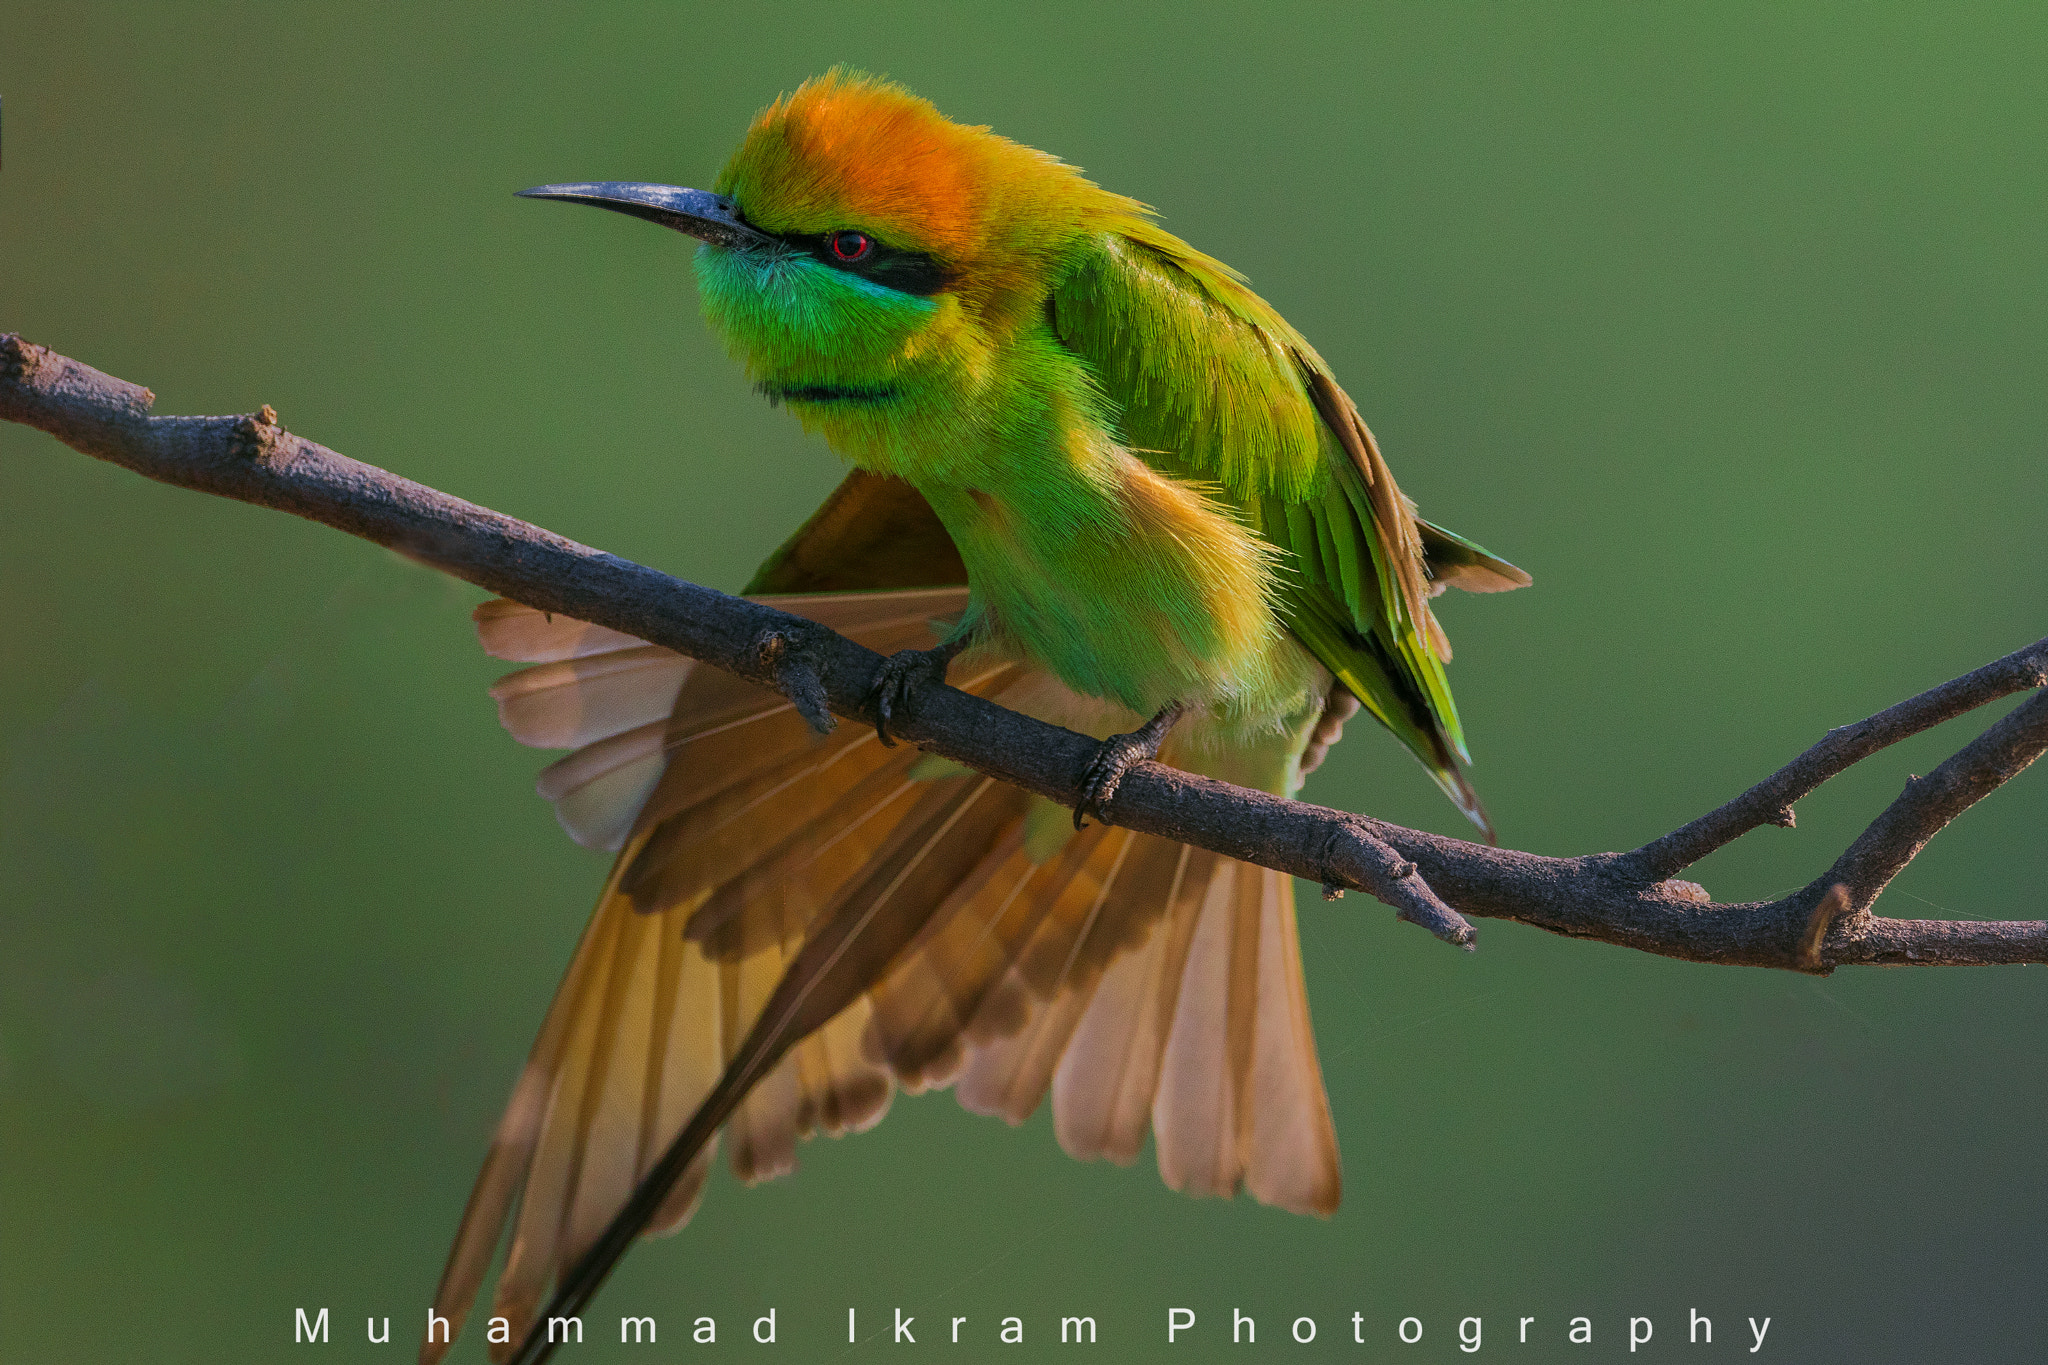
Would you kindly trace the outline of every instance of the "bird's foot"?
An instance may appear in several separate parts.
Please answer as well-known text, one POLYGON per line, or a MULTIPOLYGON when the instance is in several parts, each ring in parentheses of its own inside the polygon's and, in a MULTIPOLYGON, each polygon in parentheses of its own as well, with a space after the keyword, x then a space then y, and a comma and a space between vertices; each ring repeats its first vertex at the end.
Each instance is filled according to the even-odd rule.
POLYGON ((1078 830, 1085 827, 1085 817, 1091 814, 1107 825, 1105 807, 1112 800, 1123 777, 1137 763, 1155 758, 1163 739, 1186 710, 1184 703, 1176 702, 1168 705, 1136 731, 1112 736, 1100 742, 1086 769, 1081 800, 1074 809, 1074 827, 1078 830))
POLYGON ((928 650, 903 650, 884 658, 871 693, 877 715, 876 732, 883 745, 893 747, 896 742, 890 733, 890 725, 900 714, 907 714, 917 691, 929 685, 942 684, 951 661, 968 646, 966 638, 957 638, 928 650))

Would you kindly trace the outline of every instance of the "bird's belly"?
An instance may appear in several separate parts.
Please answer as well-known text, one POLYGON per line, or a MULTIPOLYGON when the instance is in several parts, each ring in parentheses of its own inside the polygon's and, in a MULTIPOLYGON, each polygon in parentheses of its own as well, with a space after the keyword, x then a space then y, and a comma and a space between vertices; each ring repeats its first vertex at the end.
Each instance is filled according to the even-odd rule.
POLYGON ((1298 709, 1312 682, 1313 665, 1280 626, 1273 609, 1271 552, 1246 527, 1208 498, 1131 460, 1135 468, 1108 515, 1062 519, 979 489, 926 491, 961 551, 974 593, 974 624, 1004 653, 1052 672, 1067 687, 1145 717, 1176 701, 1258 728, 1298 709))

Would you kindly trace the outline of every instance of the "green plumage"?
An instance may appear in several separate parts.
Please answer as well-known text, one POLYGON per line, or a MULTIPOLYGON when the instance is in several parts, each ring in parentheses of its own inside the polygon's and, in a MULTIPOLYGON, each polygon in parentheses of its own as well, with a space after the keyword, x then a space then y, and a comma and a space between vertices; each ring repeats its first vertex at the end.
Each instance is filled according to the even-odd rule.
MULTIPOLYGON (((1299 753, 1333 676, 1387 726, 1482 829, 1487 819, 1460 770, 1470 754, 1443 667, 1450 652, 1427 601, 1445 582, 1484 591, 1521 585, 1527 576, 1467 541, 1418 522, 1350 401, 1313 348, 1233 271, 1160 229, 1141 204, 1100 190, 1054 158, 943 120, 889 86, 846 83, 760 123, 720 181, 752 225, 799 243, 854 230, 899 264, 909 259, 950 284, 932 295, 903 294, 815 252, 699 250, 705 314, 756 379, 857 467, 910 484, 941 522, 974 591, 962 632, 1140 718, 1176 701, 1193 707, 1184 749, 1215 755, 1284 734, 1299 753)), ((1266 785, 1290 791, 1296 778, 1283 772, 1266 785)))
MULTIPOLYGON (((1493 592, 1528 582, 1519 570, 1415 516, 1353 405, 1314 350, 1232 271, 1161 230, 1141 204, 1103 191, 1054 158, 949 120, 899 86, 835 71, 763 111, 713 192, 613 181, 544 187, 529 194, 614 207, 693 234, 704 314, 759 385, 856 467, 837 494, 760 569, 749 589, 893 654, 888 677, 929 665, 932 616, 962 612, 943 656, 960 685, 1016 710, 1118 742, 1097 750, 1078 810, 1104 816, 1119 772, 1146 746, 1180 768, 1290 796, 1360 704, 1388 727, 1483 830, 1430 598, 1444 585, 1493 592)), ((788 1170, 802 1132, 857 1129, 879 1117, 891 1085, 954 1085, 969 1107, 1021 1122, 1050 1090, 1060 1143, 1077 1156, 1131 1160, 1149 1134, 1168 1185, 1328 1215, 1343 1184, 1308 1011, 1289 878, 1103 820, 1083 832, 1063 807, 847 728, 819 743, 782 700, 632 642, 592 654, 585 627, 497 603, 479 622, 506 655, 542 664, 501 684, 501 714, 536 743, 570 730, 590 742, 548 771, 566 825, 621 855, 478 1181, 435 1305, 458 1326, 518 1199, 511 1254, 494 1309, 526 1334, 522 1363, 549 1349, 529 1324, 577 1311, 639 1231, 687 1218, 721 1129, 743 1179, 788 1170)))
MULTIPOLYGON (((1353 458, 1338 434, 1340 423, 1356 419, 1347 400, 1322 413, 1310 387, 1329 374, 1313 349, 1231 271, 1154 228, 1147 242, 1108 233, 1079 252, 1052 296, 1053 328, 1090 363, 1124 443, 1163 470, 1183 477, 1213 479, 1220 497, 1283 554, 1278 608, 1282 624, 1417 756, 1447 793, 1483 827, 1486 817, 1457 769, 1470 756, 1440 658, 1403 586, 1372 506, 1368 464, 1353 458)), ((1423 538, 1443 547, 1442 558, 1496 573, 1505 587, 1527 582, 1526 576, 1470 542, 1428 526, 1423 538)))

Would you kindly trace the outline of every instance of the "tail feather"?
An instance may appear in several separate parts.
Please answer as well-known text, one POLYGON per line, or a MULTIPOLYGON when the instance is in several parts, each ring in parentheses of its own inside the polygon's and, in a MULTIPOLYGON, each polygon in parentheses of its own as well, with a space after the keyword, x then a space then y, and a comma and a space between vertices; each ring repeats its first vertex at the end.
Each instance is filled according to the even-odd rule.
POLYGON ((671 1189, 645 1230, 648 1237, 670 1236, 686 1225, 701 1203, 711 1166, 716 1156, 719 1143, 718 1135, 714 1134, 671 1189))
POLYGON ((1000 836, 967 881, 932 918, 935 931, 913 946, 870 993, 871 1019, 863 1044, 866 1054, 887 1065, 898 1083, 913 1094, 943 1083, 957 1070, 961 1056, 959 1038, 973 1007, 999 957, 984 943, 991 919, 998 918, 1015 900, 1035 870, 1023 850, 1023 822, 1020 818, 1000 836))
POLYGON ((561 1255, 570 1262, 582 1254, 635 1184, 648 1054, 652 1040, 660 921, 636 916, 621 918, 591 1046, 590 1072, 579 1111, 571 1117, 576 1142, 573 1191, 565 1211, 561 1255))
POLYGON ((888 1073, 868 1059, 862 1045, 871 1014, 870 1001, 857 1000, 799 1047, 796 1054, 804 1079, 805 1093, 817 1097, 811 1122, 804 1125, 807 1132, 814 1126, 834 1137, 867 1130, 885 1115, 892 1093, 888 1073))
POLYGON ((1138 950, 1112 962, 1054 1077, 1055 1131, 1064 1150, 1078 1159, 1105 1157, 1121 1165, 1135 1161, 1150 1124, 1161 1059, 1174 1010, 1195 917, 1220 860, 1215 854, 1179 845, 1164 901, 1165 915, 1138 950))
MULTIPOLYGON (((482 1285, 513 1204, 530 1180, 535 1150, 559 1081, 558 1070, 575 1004, 594 959, 609 938, 610 921, 598 915, 585 930, 497 1128, 484 1165, 465 1208, 435 1299, 435 1310, 449 1320, 448 1342, 458 1335, 482 1285)), ((421 1353, 422 1365, 432 1365, 446 1353, 447 1344, 437 1344, 430 1333, 421 1353)))
POLYGON ((849 741, 835 737, 817 748, 794 754, 661 820, 621 881, 622 889, 648 910, 659 909, 722 887, 802 841, 812 826, 844 803, 866 810, 882 792, 903 784, 902 765, 869 734, 849 741))
MULTIPOLYGON (((776 860, 802 860, 823 848, 822 840, 852 827, 859 817, 887 802, 887 794, 906 786, 909 755, 882 747, 873 731, 848 726, 824 740, 802 747, 743 781, 728 785, 663 818, 622 882, 637 899, 652 896, 653 872, 662 871, 660 904, 736 884, 742 876, 776 860)), ((731 895, 718 906, 707 905, 691 923, 691 937, 704 938, 734 912, 731 895)), ((769 897, 778 917, 782 897, 769 897)), ((784 867, 774 881, 780 883, 793 869, 784 867)))
POLYGON ((1021 1029, 972 1048, 954 1088, 959 1102, 972 1113, 1000 1117, 1013 1126, 1024 1123, 1040 1104, 1086 1003, 1076 991, 1052 1000, 1031 999, 1028 987, 1014 976, 1003 993, 1007 999, 1031 1001, 1021 1029))
POLYGON ((621 731, 669 720, 680 688, 694 669, 694 661, 657 646, 639 646, 545 664, 508 674, 489 690, 504 726, 520 743, 539 748, 575 749, 621 731))
MULTIPOLYGON (((594 947, 592 966, 570 999, 557 1002, 569 1006, 568 1030, 560 1055, 552 1060, 552 1080, 545 1113, 521 1193, 505 1267, 498 1280, 492 1312, 510 1322, 514 1339, 523 1337, 559 1263, 563 1214, 573 1193, 576 1172, 574 1164, 580 1136, 577 1123, 597 1038, 599 1015, 583 998, 593 985, 601 993, 603 976, 608 974, 621 918, 617 915, 609 916, 594 947)), ((494 1361, 509 1357, 509 1351, 492 1351, 494 1361)))
MULTIPOLYGON (((717 1011, 719 968, 694 944, 688 942, 680 931, 681 913, 672 911, 658 916, 657 1013, 653 1024, 654 1054, 650 1057, 635 1180, 646 1177, 670 1136, 681 1129, 696 1105, 715 1083, 725 1061, 717 1011)), ((699 1203, 718 1144, 715 1135, 668 1196, 650 1227, 650 1234, 664 1234, 681 1229, 699 1203)))
MULTIPOLYGON (((744 1185, 757 1183, 794 1171, 802 1090, 793 1066, 781 1065, 768 1070, 738 1105, 725 1130, 732 1172, 744 1185)), ((726 1067, 731 1069, 750 1030, 784 974, 788 959, 780 944, 721 965, 722 1034, 727 1041, 726 1067)))
POLYGON ((663 724, 657 722, 600 739, 543 770, 537 782, 538 794, 554 803, 558 820, 575 841, 587 847, 617 851, 630 831, 636 814, 661 778, 667 757, 664 751, 663 724))
POLYGON ((600 626, 540 610, 501 598, 478 605, 473 614, 481 646, 493 657, 518 662, 551 662, 646 646, 646 641, 600 626))
POLYGON ((669 761, 659 783, 639 815, 639 824, 657 824, 768 771, 786 761, 816 752, 814 746, 833 746, 835 737, 819 741, 802 717, 785 701, 734 718, 718 726, 680 735, 672 730, 664 740, 669 761))
POLYGON ((973 893, 935 922, 873 991, 877 1024, 870 1037, 870 1050, 887 1060, 900 1081, 913 1090, 937 1084, 959 1064, 955 1053, 964 1036, 989 1041, 1016 1032, 1024 1024, 1029 989, 1012 964, 1084 872, 1111 832, 1100 825, 1077 835, 1055 856, 1040 864, 1031 861, 1021 817, 1016 828, 990 850, 991 866, 981 870, 973 893))
MULTIPOLYGON (((1076 1156, 1132 1161, 1151 1127, 1169 1185, 1325 1211, 1336 1202, 1335 1153, 1301 986, 1289 881, 1281 876, 1129 830, 1098 826, 1070 835, 1024 794, 978 774, 930 765, 852 725, 818 740, 785 699, 622 635, 505 604, 486 604, 477 628, 493 653, 538 665, 502 680, 495 693, 508 728, 530 744, 581 745, 544 774, 544 789, 576 837, 619 855, 501 1123, 460 1228, 434 1307, 459 1331, 508 1219, 514 1230, 493 1306, 522 1338, 551 1282, 585 1293, 623 1247, 614 1219, 630 1203, 653 1234, 682 1227, 700 1202, 720 1135, 734 1172, 748 1183, 793 1170, 800 1138, 864 1130, 884 1115, 894 1089, 952 1084, 964 1105, 1020 1123, 1051 1092, 1060 1142, 1076 1156), (681 1172, 664 1196, 641 1182, 681 1172)), ((965 606, 964 589, 775 599, 879 650, 929 646, 934 619, 965 606)), ((1090 706, 1045 675, 967 654, 952 669, 955 684, 1048 718, 1093 726, 1090 706)), ((421 1360, 432 1365, 447 1348, 430 1341, 421 1360)))
MULTIPOLYGON (((793 926, 799 931, 885 842, 916 806, 925 789, 893 765, 871 775, 819 820, 809 839, 800 837, 769 848, 765 858, 703 896, 683 932, 718 960, 730 960, 754 951, 765 941, 781 942, 793 926), (838 824, 824 829, 837 816, 838 824)), ((686 864, 672 864, 661 895, 671 896, 670 885, 690 885, 698 879, 686 864)))
POLYGON ((1242 1046, 1253 1009, 1240 955, 1248 926, 1239 895, 1238 865, 1229 864, 1212 879, 1194 926, 1173 1021, 1161 1059, 1161 1081, 1152 1111, 1161 1174, 1168 1187, 1185 1192, 1229 1197, 1237 1191, 1243 1172, 1241 1106, 1249 1049, 1242 1046))
MULTIPOLYGON (((972 1032, 979 1042, 958 1083, 961 1102, 973 1111, 1000 1115, 1013 1124, 1021 1123, 1037 1108, 1073 1049, 1072 1044, 1117 956, 1158 935, 1154 926, 1171 901, 1160 897, 1182 862, 1180 845, 1114 827, 1077 851, 1081 865, 1058 893, 1010 967, 1006 990, 989 1004, 1023 1025, 1010 1037, 1001 1036, 1006 1020, 981 1020, 972 1032)), ((1122 1050, 1124 1041, 1101 1044, 1122 1050)))
POLYGON ((1246 1187, 1260 1202, 1296 1211, 1327 1216, 1335 1211, 1341 1195, 1341 1170, 1327 1097, 1313 1038, 1299 953, 1292 879, 1267 868, 1245 869, 1259 887, 1258 991, 1248 1103, 1251 1119, 1251 1140, 1246 1162, 1246 1187))

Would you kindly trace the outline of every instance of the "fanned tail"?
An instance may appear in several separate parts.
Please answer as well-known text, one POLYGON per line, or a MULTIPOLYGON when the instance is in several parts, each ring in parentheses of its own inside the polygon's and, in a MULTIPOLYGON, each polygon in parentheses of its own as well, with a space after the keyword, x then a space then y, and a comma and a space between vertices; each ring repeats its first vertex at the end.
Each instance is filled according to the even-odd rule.
POLYGON ((1051 1092, 1056 1134, 1064 1150, 1078 1158, 1134 1162, 1150 1124, 1162 1180, 1176 1191, 1225 1197, 1247 1188, 1259 1201, 1302 1213, 1331 1214, 1340 1200, 1341 1168, 1306 1004, 1290 877, 1129 830, 1103 832, 1076 881, 1088 903, 1078 932, 1067 933, 1052 915, 968 1029, 969 1050, 955 1087, 964 1106, 1020 1125, 1051 1092))
MULTIPOLYGON (((620 852, 508 1105, 464 1215, 434 1305, 458 1333, 508 1221, 512 1242, 491 1308, 519 1339, 549 1285, 584 1252, 726 1071, 803 941, 811 917, 865 869, 937 784, 910 779, 915 751, 882 748, 872 733, 849 725, 818 741, 785 699, 626 636, 501 601, 477 611, 482 642, 496 655, 536 664, 493 688, 508 729, 529 744, 583 746, 545 771, 539 785, 574 838, 620 852)), ((742 1180, 762 1180, 793 1168, 796 1140, 820 1128, 835 1134, 870 1127, 888 1106, 890 1079, 861 1052, 869 1006, 859 998, 785 1046, 725 1125, 729 1159, 742 1180)), ((931 619, 963 608, 965 590, 844 594, 781 601, 883 651, 931 644, 931 619)), ((680 1228, 700 1198, 712 1151, 709 1142, 663 1202, 651 1230, 680 1228)), ((996 687, 1015 669, 958 667, 955 683, 996 687)), ((437 1338, 424 1343, 422 1361, 437 1361, 448 1348, 437 1338)))
MULTIPOLYGON (((508 1222, 511 1245, 493 1297, 493 1360, 510 1359, 553 1286, 555 1311, 589 1297, 639 1226, 652 1233, 678 1229, 700 1202, 720 1133, 733 1171, 748 1183, 792 1171, 800 1138, 862 1130, 882 1118, 893 1091, 956 1084, 963 1104, 1020 1122, 1050 1091, 1060 1140, 1074 1156, 1134 1160, 1151 1125, 1164 1178, 1175 1189, 1226 1195, 1241 1187, 1286 1208, 1327 1214, 1338 1201, 1338 1164, 1303 994, 1288 878, 1125 829, 1096 826, 1075 835, 1060 807, 847 725, 817 739, 785 699, 626 636, 501 602, 478 609, 479 631, 492 653, 536 664, 494 688, 506 725, 526 743, 581 746, 545 771, 540 785, 575 838, 619 853, 499 1126, 456 1238, 433 1308, 458 1334, 508 1222)), ((767 598, 884 652, 933 644, 932 621, 965 607, 964 588, 767 598)), ((1038 673, 969 652, 952 666, 954 684, 1030 713, 1104 733, 1124 720, 1038 673)), ((449 1347, 430 1336, 420 1358, 433 1365, 449 1347)))

